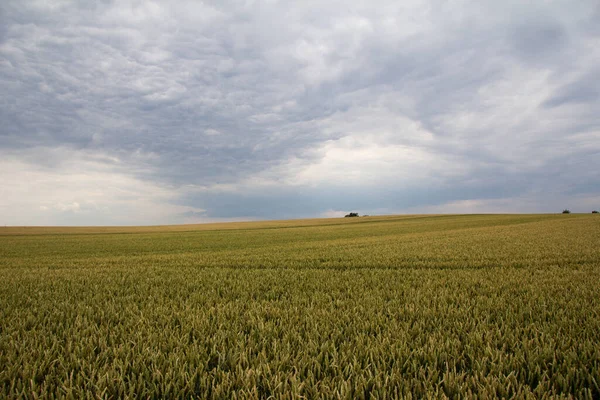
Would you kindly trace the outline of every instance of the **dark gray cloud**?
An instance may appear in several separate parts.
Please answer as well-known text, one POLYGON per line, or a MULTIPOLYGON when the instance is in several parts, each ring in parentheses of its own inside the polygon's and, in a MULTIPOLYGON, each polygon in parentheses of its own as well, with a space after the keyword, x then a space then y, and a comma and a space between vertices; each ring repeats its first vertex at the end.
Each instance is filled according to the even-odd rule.
MULTIPOLYGON (((445 203, 450 199, 474 198, 479 199, 496 199, 500 193, 503 198, 523 192, 523 185, 511 185, 510 179, 497 179, 495 185, 484 183, 476 186, 470 185, 434 187, 413 186, 410 190, 388 187, 366 188, 356 187, 324 187, 291 190, 287 188, 261 192, 251 191, 242 194, 214 193, 193 196, 181 199, 185 204, 194 205, 200 204, 207 209, 212 217, 223 218, 233 217, 238 218, 257 217, 263 219, 305 218, 317 215, 322 215, 324 211, 335 210, 357 211, 363 214, 371 213, 375 210, 387 210, 393 212, 413 208, 433 206, 445 203), (506 184, 498 192, 498 182, 506 184)), ((202 217, 206 213, 183 213, 184 216, 202 217)))
POLYGON ((0 153, 4 169, 14 176, 0 213, 16 223, 62 223, 78 223, 119 223, 127 209, 127 223, 176 222, 215 218, 277 218, 324 215, 337 210, 357 209, 370 213, 445 209, 443 204, 477 205, 475 209, 549 211, 545 205, 532 206, 551 194, 557 203, 575 197, 582 208, 600 199, 594 177, 599 171, 600 136, 598 70, 598 7, 595 1, 567 2, 463 2, 449 4, 427 1, 394 2, 334 1, 312 3, 213 1, 61 1, 51 2, 7 0, 0 7, 0 153), (18 202, 20 214, 9 211, 18 202))
POLYGON ((518 56, 531 62, 537 63, 544 62, 552 62, 554 57, 560 55, 569 44, 568 34, 560 24, 554 21, 544 20, 536 21, 526 20, 514 28, 512 34, 511 41, 518 56))
POLYGON ((544 102, 544 106, 552 108, 571 103, 586 105, 593 104, 600 104, 600 68, 560 87, 552 96, 552 97, 544 102))

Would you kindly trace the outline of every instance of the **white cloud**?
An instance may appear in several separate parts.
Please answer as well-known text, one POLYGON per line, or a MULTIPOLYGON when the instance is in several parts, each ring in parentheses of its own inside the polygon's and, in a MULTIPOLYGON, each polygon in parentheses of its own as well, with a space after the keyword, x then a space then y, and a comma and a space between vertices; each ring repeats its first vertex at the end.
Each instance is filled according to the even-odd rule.
POLYGON ((563 209, 568 209, 573 212, 582 213, 588 213, 599 208, 600 200, 600 195, 581 195, 567 196, 559 194, 555 197, 549 199, 538 193, 532 192, 516 197, 510 197, 490 199, 470 199, 458 200, 431 206, 419 206, 393 211, 402 213, 451 214, 490 213, 560 213, 563 209))
POLYGON ((332 210, 328 210, 323 212, 319 215, 319 217, 326 218, 337 218, 344 217, 347 213, 348 215, 348 211, 332 210))
POLYGON ((216 136, 222 134, 218 130, 209 128, 204 130, 205 135, 212 136, 216 136))
POLYGON ((3 153, 0 159, 0 168, 3 172, 3 182, 0 195, 0 213, 3 224, 14 225, 21 225, 25 224, 38 225, 90 224, 97 225, 163 224, 177 221, 177 215, 188 211, 201 212, 196 208, 170 204, 180 194, 174 189, 142 181, 130 175, 122 165, 109 165, 101 161, 97 154, 92 155, 64 148, 57 149, 36 149, 30 157, 38 157, 45 153, 53 153, 52 157, 60 160, 58 164, 49 168, 25 161, 15 154, 3 153))

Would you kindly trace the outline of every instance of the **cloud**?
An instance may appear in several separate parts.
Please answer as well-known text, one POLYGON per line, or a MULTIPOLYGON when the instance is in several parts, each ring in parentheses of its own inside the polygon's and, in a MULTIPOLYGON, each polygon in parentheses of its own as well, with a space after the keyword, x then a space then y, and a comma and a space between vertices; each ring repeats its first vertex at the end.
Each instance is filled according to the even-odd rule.
POLYGON ((278 218, 325 215, 332 210, 357 210, 368 214, 441 206, 499 209, 488 200, 531 198, 527 211, 546 210, 542 202, 549 196, 598 196, 600 136, 598 72, 598 7, 595 1, 520 2, 462 1, 445 4, 425 0, 401 2, 334 1, 294 3, 271 1, 117 1, 7 1, 0 6, 0 121, 0 154, 12 194, 3 197, 0 216, 16 224, 77 224, 164 223, 217 218, 278 218), (101 200, 95 189, 103 187, 101 200))
POLYGON ((551 108, 572 104, 581 104, 584 106, 591 104, 596 104, 600 103, 600 68, 597 69, 558 88, 551 98, 544 102, 544 106, 551 108))
POLYGON ((120 161, 95 152, 75 151, 65 148, 36 148, 25 151, 0 153, 0 170, 4 173, 0 197, 1 223, 5 225, 70 225, 74 224, 97 225, 120 225, 180 223, 186 221, 183 217, 174 220, 174 216, 188 212, 201 213, 199 208, 171 204, 177 197, 178 193, 170 188, 137 179, 120 161), (45 157, 52 159, 51 168, 31 161, 45 157))

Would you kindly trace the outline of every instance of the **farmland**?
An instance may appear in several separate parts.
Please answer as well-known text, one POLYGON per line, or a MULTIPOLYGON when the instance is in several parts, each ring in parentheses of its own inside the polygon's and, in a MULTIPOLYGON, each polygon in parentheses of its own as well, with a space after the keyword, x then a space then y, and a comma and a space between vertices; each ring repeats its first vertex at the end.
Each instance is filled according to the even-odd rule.
POLYGON ((600 216, 573 214, 565 215, 423 215, 151 227, 79 228, 0 228, 0 397, 182 398, 317 398, 526 397, 600 398, 600 216))

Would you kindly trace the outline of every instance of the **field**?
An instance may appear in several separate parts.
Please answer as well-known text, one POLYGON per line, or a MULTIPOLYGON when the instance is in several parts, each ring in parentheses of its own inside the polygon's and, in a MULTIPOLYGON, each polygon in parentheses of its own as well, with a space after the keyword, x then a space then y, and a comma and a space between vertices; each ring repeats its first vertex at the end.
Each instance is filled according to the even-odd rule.
POLYGON ((600 218, 596 215, 472 215, 400 216, 134 228, 0 228, 0 397, 141 398, 399 398, 529 397, 600 398, 600 218))

